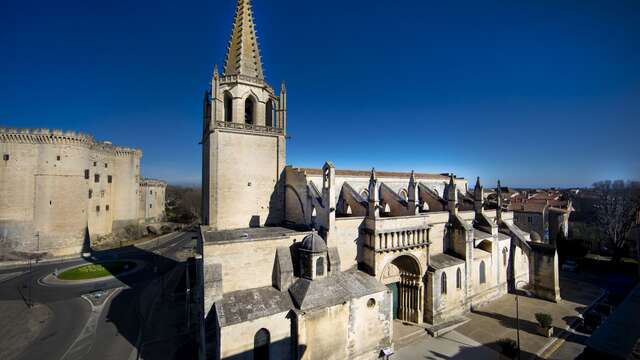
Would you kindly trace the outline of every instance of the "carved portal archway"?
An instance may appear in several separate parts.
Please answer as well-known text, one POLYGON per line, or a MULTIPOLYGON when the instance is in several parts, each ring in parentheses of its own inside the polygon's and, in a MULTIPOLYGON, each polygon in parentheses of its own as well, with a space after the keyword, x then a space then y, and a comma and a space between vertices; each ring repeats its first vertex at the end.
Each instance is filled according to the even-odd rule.
POLYGON ((380 278, 381 282, 388 286, 392 292, 393 302, 393 318, 415 323, 420 323, 422 319, 424 292, 424 287, 422 283, 422 279, 420 267, 417 261, 414 257, 407 255, 401 255, 393 260, 384 267, 380 278))

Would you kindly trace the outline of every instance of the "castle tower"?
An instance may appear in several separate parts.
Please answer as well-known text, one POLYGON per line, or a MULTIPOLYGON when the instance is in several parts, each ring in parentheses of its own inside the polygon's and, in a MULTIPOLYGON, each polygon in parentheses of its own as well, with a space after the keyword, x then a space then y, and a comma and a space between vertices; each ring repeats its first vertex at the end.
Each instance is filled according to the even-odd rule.
POLYGON ((210 89, 205 93, 203 110, 203 212, 203 223, 217 230, 260 226, 281 223, 283 216, 283 190, 281 178, 285 163, 286 90, 283 85, 278 97, 272 87, 265 81, 250 0, 238 0, 222 75, 214 68, 210 89))

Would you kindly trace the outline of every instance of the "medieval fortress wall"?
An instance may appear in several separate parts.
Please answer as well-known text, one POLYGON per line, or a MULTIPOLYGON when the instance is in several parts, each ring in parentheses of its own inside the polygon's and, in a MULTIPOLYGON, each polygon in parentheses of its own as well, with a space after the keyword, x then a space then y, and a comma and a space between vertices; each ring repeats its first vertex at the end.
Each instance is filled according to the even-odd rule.
POLYGON ((10 129, 0 128, 0 218, 0 255, 11 253, 45 253, 50 256, 59 256, 79 253, 84 243, 94 237, 108 234, 128 224, 136 224, 145 217, 138 210, 139 205, 140 159, 143 154, 140 150, 115 146, 108 142, 98 142, 88 135, 78 133, 44 129, 10 129))

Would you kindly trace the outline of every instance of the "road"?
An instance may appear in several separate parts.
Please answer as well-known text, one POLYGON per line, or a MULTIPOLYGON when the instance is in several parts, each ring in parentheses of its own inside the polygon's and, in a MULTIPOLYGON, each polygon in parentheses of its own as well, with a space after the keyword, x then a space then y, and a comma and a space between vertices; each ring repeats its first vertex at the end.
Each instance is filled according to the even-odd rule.
MULTIPOLYGON (((0 349, 16 348, 16 359, 25 360, 59 359, 70 360, 87 358, 104 359, 137 359, 140 345, 151 333, 144 335, 144 329, 162 329, 163 316, 153 317, 155 310, 161 311, 163 307, 153 306, 158 295, 169 296, 174 299, 184 292, 185 282, 181 281, 186 267, 186 258, 192 256, 191 249, 195 246, 194 233, 178 233, 161 240, 138 247, 134 246, 92 254, 92 260, 79 259, 57 263, 41 264, 37 266, 0 270, 0 304, 7 309, 23 309, 26 317, 37 315, 30 310, 43 305, 50 310, 50 315, 31 340, 28 335, 0 339, 0 349), (40 279, 56 270, 80 264, 115 258, 137 260, 145 264, 142 270, 123 276, 96 283, 59 286, 49 286, 39 283, 40 279), (82 296, 97 291, 110 297, 97 306, 82 296), (28 339, 29 343, 21 344, 21 339, 28 339), (151 324, 148 319, 154 319, 151 324), (36 303, 36 307, 29 306, 36 303)), ((14 326, 27 332, 32 331, 33 326, 24 326, 25 320, 2 312, 0 318, 4 326, 14 326)), ((168 306, 185 306, 183 302, 167 302, 168 306)), ((163 333, 171 338, 171 328, 163 333)))

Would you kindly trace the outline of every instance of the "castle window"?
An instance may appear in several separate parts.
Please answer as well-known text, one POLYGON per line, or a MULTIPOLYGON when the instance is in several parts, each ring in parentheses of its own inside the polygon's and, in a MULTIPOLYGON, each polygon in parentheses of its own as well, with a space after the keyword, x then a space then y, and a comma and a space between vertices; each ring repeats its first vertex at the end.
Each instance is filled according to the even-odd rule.
POLYGON ((109 211, 110 210, 110 206, 108 205, 106 205, 105 208, 106 211, 109 211))
POLYGON ((96 212, 100 212, 100 207, 98 204, 96 207, 96 212))
POLYGON ((245 124, 254 124, 254 102, 252 98, 248 97, 245 101, 245 124))
POLYGON ((89 179, 90 177, 90 173, 88 169, 85 169, 84 172, 84 177, 85 179, 89 179))
POLYGON ((441 276, 441 294, 446 294, 447 292, 447 282, 446 273, 443 272, 441 276))
POLYGON ((101 198, 104 198, 105 192, 104 190, 101 190, 100 194, 101 198))
POLYGON ((97 162, 94 161, 93 164, 94 167, 97 166, 97 162))
POLYGON ((458 268, 456 274, 456 287, 457 289, 461 289, 462 284, 461 277, 461 272, 460 268, 458 268))
POLYGON ((57 161, 60 161, 61 160, 61 156, 59 154, 56 158, 57 161))
POLYGON ((270 335, 269 331, 263 328, 256 333, 254 337, 254 343, 253 358, 257 360, 269 360, 270 335))
POLYGON ((482 284, 486 283, 485 264, 482 260, 479 266, 479 280, 480 284, 482 284))
POLYGON ((92 197, 93 191, 94 190, 90 189, 88 191, 88 198, 91 199, 92 197))
POLYGON ((10 158, 9 154, 4 154, 3 156, 3 160, 6 161, 8 161, 10 158))
POLYGON ((317 259, 316 264, 316 276, 323 276, 324 274, 324 259, 325 258, 321 257, 317 259))
POLYGON ((95 183, 99 183, 100 181, 100 176, 99 174, 95 174, 94 177, 94 181, 95 183))
POLYGON ((107 168, 108 168, 108 164, 106 163, 104 163, 104 167, 107 168))
POLYGON ((224 103, 225 121, 228 122, 232 122, 232 99, 231 95, 227 92, 225 92, 224 97, 224 103))
POLYGON ((371 298, 369 299, 368 299, 367 303, 367 307, 372 308, 374 307, 376 303, 375 299, 371 298))
POLYGON ((112 175, 108 175, 108 183, 112 183, 112 175))
POLYGON ((275 127, 273 121, 274 116, 273 115, 274 110, 273 109, 273 102, 271 99, 267 101, 266 108, 265 121, 265 125, 269 127, 275 127))
POLYGON ((152 189, 151 191, 150 189, 150 195, 154 194, 153 193, 152 189))
POLYGON ((153 208, 152 207, 153 204, 150 204, 149 207, 149 208, 153 208))

